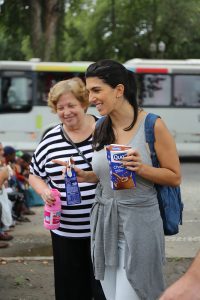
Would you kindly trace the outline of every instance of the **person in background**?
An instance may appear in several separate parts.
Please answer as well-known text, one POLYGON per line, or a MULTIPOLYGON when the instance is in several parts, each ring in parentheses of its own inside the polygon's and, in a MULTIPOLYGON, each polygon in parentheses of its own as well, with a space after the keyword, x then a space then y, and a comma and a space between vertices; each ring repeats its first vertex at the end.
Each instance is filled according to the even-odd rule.
POLYGON ((26 189, 29 185, 28 179, 29 173, 29 166, 31 162, 31 158, 32 158, 30 154, 26 152, 24 154, 24 152, 19 156, 17 156, 16 161, 17 166, 16 171, 16 178, 19 180, 23 187, 23 189, 26 189))
POLYGON ((31 220, 24 216, 24 214, 26 214, 28 209, 25 203, 25 189, 24 185, 21 181, 21 173, 20 175, 21 166, 18 164, 16 156, 16 149, 11 146, 5 146, 4 149, 4 156, 6 164, 12 169, 12 175, 9 180, 7 189, 9 198, 13 203, 13 216, 16 221, 23 222, 31 222, 29 221, 31 220))
POLYGON ((29 168, 31 161, 32 156, 27 152, 23 152, 20 156, 17 157, 16 162, 15 169, 16 179, 17 179, 19 183, 21 188, 21 192, 23 192, 24 198, 23 214, 26 215, 33 215, 36 213, 30 209, 29 201, 32 196, 30 192, 29 179, 28 181, 29 173, 29 168))
MULTIPOLYGON (((4 156, 4 151, 2 143, 0 143, 0 242, 0 248, 7 248, 9 244, 6 242, 13 239, 13 236, 7 233, 5 229, 5 225, 3 222, 2 214, 3 214, 4 207, 5 201, 9 202, 5 188, 4 184, 7 183, 8 180, 10 175, 9 168, 6 166, 4 156)), ((11 206, 10 208, 10 212, 8 209, 8 211, 6 210, 9 215, 10 215, 9 218, 12 222, 11 206)), ((11 222, 10 225, 12 225, 11 222)), ((9 205, 11 204, 6 204, 9 205)))
POLYGON ((169 287, 167 289, 164 293, 159 299, 160 300, 199 300, 200 298, 200 252, 199 252, 191 265, 184 275, 173 284, 169 287))
MULTIPOLYGON (((9 240, 3 230, 2 215, 2 208, 3 210, 2 205, 0 201, 0 248, 6 248, 10 245, 5 241, 9 240)), ((7 169, 5 168, 1 168, 0 171, 0 198, 2 194, 2 186, 4 182, 8 179, 9 174, 7 169)))
POLYGON ((95 116, 86 114, 88 106, 88 94, 86 90, 85 85, 79 77, 59 82, 53 86, 49 93, 48 100, 48 104, 59 117, 61 124, 48 131, 33 154, 32 161, 30 168, 29 183, 42 198, 47 205, 53 205, 54 199, 51 193, 51 188, 57 189, 61 194, 62 207, 60 228, 51 231, 54 261, 55 292, 56 300, 76 300, 105 299, 99 282, 95 282, 92 267, 90 249, 90 211, 94 200, 96 184, 90 183, 83 183, 79 184, 81 195, 81 204, 68 206, 66 196, 65 184, 62 172, 62 167, 53 162, 53 159, 61 160, 66 163, 71 156, 79 167, 84 170, 92 170, 90 164, 93 155, 92 142, 92 133, 97 119, 95 116), (80 151, 75 148, 70 140, 72 140, 76 145, 80 151), (88 161, 83 158, 81 153, 83 153, 88 161))
POLYGON ((5 163, 6 165, 10 165, 12 168, 14 164, 15 164, 16 160, 16 152, 15 148, 14 148, 11 146, 5 146, 4 149, 4 155, 5 163))
POLYGON ((163 264, 165 260, 165 250, 163 226, 158 204, 157 195, 154 184, 178 186, 181 180, 180 165, 175 143, 169 131, 164 123, 160 118, 155 121, 155 149, 161 168, 154 168, 151 161, 150 152, 146 144, 144 124, 147 113, 138 107, 137 100, 137 91, 134 73, 128 70, 121 64, 112 60, 102 60, 90 65, 86 72, 86 86, 89 93, 89 102, 94 104, 101 115, 106 117, 95 129, 93 140, 94 153, 92 161, 93 171, 86 171, 76 167, 78 182, 86 182, 97 183, 95 202, 91 211, 91 246, 94 270, 96 279, 100 279, 107 300, 136 300, 140 299, 147 300, 156 300, 164 290, 163 271, 163 264), (112 143, 131 146, 131 148, 121 162, 125 168, 136 173, 136 187, 123 190, 112 190, 110 182, 110 175, 109 166, 106 155, 105 146, 112 143))

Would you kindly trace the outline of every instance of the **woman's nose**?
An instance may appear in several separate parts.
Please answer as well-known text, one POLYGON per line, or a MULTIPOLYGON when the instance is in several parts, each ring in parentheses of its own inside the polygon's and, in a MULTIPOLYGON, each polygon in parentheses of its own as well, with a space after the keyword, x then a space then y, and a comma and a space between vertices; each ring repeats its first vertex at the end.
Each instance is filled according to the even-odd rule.
POLYGON ((89 101, 90 103, 94 103, 96 99, 96 98, 93 93, 89 93, 89 101))
POLYGON ((64 115, 68 115, 70 112, 69 108, 65 107, 64 110, 64 115))

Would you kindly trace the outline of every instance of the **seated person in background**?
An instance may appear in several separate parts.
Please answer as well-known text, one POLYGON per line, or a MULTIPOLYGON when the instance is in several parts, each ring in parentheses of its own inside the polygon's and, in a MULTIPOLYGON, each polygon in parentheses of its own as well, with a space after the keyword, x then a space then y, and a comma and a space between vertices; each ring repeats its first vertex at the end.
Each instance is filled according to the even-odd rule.
POLYGON ((18 157, 17 156, 16 163, 16 177, 21 183, 24 187, 24 189, 28 188, 29 186, 28 178, 29 174, 29 167, 31 160, 31 156, 30 154, 25 152, 26 153, 22 153, 22 155, 18 157))
MULTIPOLYGON (((5 239, 2 239, 2 235, 3 231, 2 226, 2 222, 1 217, 2 219, 1 215, 2 217, 2 206, 0 202, 0 249, 2 248, 6 248, 10 245, 6 242, 5 243, 5 239)), ((0 175, 1 177, 1 173, 0 171, 0 175)), ((4 235, 3 236, 4 238, 4 235)))
MULTIPOLYGON (((5 166, 5 163, 3 155, 4 153, 2 144, 0 142, 0 241, 8 241, 14 238, 10 235, 4 230, 11 225, 13 221, 11 211, 11 206, 9 201, 7 195, 4 185, 7 181, 9 177, 10 176, 8 167, 5 166)), ((8 247, 8 243, 2 242, 0 242, 0 248, 4 248, 8 247)))
POLYGON ((31 221, 27 218, 23 216, 24 212, 27 211, 27 206, 26 208, 25 201, 24 188, 20 181, 18 180, 17 175, 19 172, 20 167, 19 166, 16 160, 16 150, 11 146, 7 146, 5 147, 4 148, 4 156, 6 164, 9 165, 13 172, 13 174, 10 179, 8 183, 8 196, 11 201, 14 202, 13 209, 13 215, 15 220, 22 222, 29 222, 31 221))
POLYGON ((15 171, 16 177, 19 182, 24 195, 25 201, 25 206, 23 212, 23 214, 29 215, 33 215, 35 214, 31 209, 30 211, 29 202, 29 197, 31 197, 30 193, 29 192, 30 186, 28 181, 29 171, 29 167, 31 160, 31 156, 29 153, 25 152, 16 158, 16 162, 15 171))
POLYGON ((18 165, 18 166, 20 169, 20 173, 16 174, 17 177, 21 183, 24 187, 25 201, 25 203, 28 208, 28 210, 23 214, 35 214, 33 210, 32 212, 30 209, 30 207, 35 206, 42 206, 44 205, 44 201, 42 199, 33 189, 29 184, 28 180, 29 172, 29 168, 31 157, 31 155, 30 154, 26 152, 21 152, 23 151, 19 150, 17 151, 16 152, 16 158, 18 165))

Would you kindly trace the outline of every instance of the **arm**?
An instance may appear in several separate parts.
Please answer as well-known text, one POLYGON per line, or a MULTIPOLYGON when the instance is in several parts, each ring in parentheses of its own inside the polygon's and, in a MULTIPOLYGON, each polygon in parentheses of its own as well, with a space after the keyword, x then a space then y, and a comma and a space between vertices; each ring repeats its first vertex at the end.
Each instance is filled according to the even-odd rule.
POLYGON ((83 182, 94 183, 98 183, 99 181, 98 177, 96 175, 93 171, 85 171, 80 169, 76 167, 74 167, 74 169, 76 173, 78 182, 83 182))
POLYGON ((9 171, 7 167, 4 167, 0 169, 0 188, 2 188, 2 186, 4 183, 9 177, 9 171))
POLYGON ((200 251, 199 253, 188 270, 183 276, 167 289, 164 293, 160 298, 160 300, 199 300, 200 298, 200 251))
POLYGON ((181 177, 180 164, 179 159, 174 140, 168 129, 166 127, 164 123, 161 119, 157 119, 155 125, 154 132, 155 130, 155 148, 158 159, 159 160, 160 168, 155 168, 142 162, 141 157, 138 151, 132 149, 128 153, 130 155, 123 159, 130 162, 128 164, 126 161, 126 166, 129 165, 129 169, 135 172, 144 178, 158 184, 164 185, 177 186, 181 183, 181 177))
POLYGON ((29 176, 29 183, 32 187, 42 198, 46 204, 51 205, 52 205, 55 200, 52 194, 51 195, 51 191, 47 184, 39 177, 35 175, 31 174, 29 176))
MULTIPOLYGON (((85 171, 76 167, 74 167, 74 169, 76 173, 78 182, 80 183, 80 182, 97 183, 99 180, 95 173, 92 171, 85 171)), ((68 163, 60 160, 53 160, 51 161, 57 164, 61 165, 65 167, 63 173, 66 172, 66 168, 68 167, 68 163)))

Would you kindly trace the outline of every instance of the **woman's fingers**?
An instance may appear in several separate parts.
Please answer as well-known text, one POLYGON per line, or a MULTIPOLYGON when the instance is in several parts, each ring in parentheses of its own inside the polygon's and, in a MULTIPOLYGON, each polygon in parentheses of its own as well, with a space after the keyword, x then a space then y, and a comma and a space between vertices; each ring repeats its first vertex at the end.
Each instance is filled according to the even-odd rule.
POLYGON ((51 206, 52 205, 54 204, 55 200, 54 196, 52 195, 54 194, 52 194, 50 189, 46 189, 41 195, 41 196, 43 200, 46 204, 51 206))
POLYGON ((67 173, 67 167, 68 169, 69 163, 68 162, 60 161, 62 160, 53 159, 52 162, 59 165, 66 167, 62 169, 62 177, 64 178, 66 171, 67 173))
POLYGON ((75 166, 74 165, 74 169, 77 175, 83 175, 84 171, 81 169, 75 166))
POLYGON ((68 167, 68 162, 60 161, 62 160, 53 159, 52 161, 53 163, 67 167, 68 167))
MULTIPOLYGON (((84 182, 86 181, 85 177, 86 179, 86 174, 83 170, 78 168, 74 165, 73 166, 73 167, 75 171, 77 176, 78 182, 84 182)), ((62 176, 64 176, 66 172, 68 167, 69 167, 69 163, 68 162, 60 161, 62 160, 53 159, 52 162, 54 163, 65 167, 62 171, 62 176)))
POLYGON ((137 164, 139 162, 141 162, 141 158, 139 152, 135 150, 132 149, 128 151, 126 156, 123 157, 122 162, 125 165, 131 165, 132 163, 137 164))
POLYGON ((132 149, 128 151, 126 156, 122 159, 122 164, 123 162, 124 167, 132 171, 138 172, 141 169, 142 165, 142 160, 140 155, 138 151, 133 149, 132 149))

